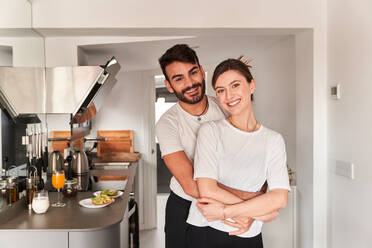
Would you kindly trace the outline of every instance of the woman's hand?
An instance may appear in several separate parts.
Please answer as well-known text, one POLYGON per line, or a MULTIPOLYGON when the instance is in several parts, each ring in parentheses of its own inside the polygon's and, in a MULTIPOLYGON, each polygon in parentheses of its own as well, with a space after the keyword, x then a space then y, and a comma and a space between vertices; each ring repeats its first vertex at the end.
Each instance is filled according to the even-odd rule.
POLYGON ((239 235, 244 233, 247 232, 254 221, 254 219, 253 218, 241 216, 242 217, 236 217, 231 219, 235 222, 232 222, 228 220, 224 220, 223 222, 228 225, 229 225, 238 229, 238 230, 230 232, 229 231, 229 235, 239 235))
POLYGON ((213 199, 203 197, 203 198, 198 199, 198 201, 197 206, 199 210, 204 216, 208 221, 215 221, 224 219, 224 211, 225 205, 222 203, 213 199))

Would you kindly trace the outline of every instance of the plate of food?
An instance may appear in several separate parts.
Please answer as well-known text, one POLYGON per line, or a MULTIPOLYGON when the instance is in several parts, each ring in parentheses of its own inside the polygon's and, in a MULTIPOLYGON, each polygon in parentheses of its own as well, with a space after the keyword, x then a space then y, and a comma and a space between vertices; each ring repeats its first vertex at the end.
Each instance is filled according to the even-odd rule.
POLYGON ((91 208, 101 208, 107 206, 115 201, 116 200, 111 197, 106 195, 103 195, 99 194, 99 195, 93 198, 89 198, 79 201, 79 204, 84 207, 91 208))
POLYGON ((105 195, 109 196, 113 198, 115 198, 119 197, 123 195, 123 191, 117 190, 113 190, 105 189, 105 190, 93 192, 94 196, 105 195))

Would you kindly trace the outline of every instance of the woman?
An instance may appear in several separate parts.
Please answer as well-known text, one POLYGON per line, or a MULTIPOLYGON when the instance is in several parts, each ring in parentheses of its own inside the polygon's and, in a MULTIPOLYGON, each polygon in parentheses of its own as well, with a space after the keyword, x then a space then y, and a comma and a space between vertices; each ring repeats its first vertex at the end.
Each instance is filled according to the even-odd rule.
POLYGON ((255 83, 247 65, 237 59, 228 59, 219 64, 216 68, 212 80, 212 84, 220 104, 230 114, 229 118, 203 124, 199 130, 194 163, 194 177, 197 181, 201 198, 197 204, 193 202, 189 212, 188 223, 191 224, 188 233, 190 247, 262 247, 261 229, 262 223, 256 216, 263 216, 286 206, 288 194, 290 189, 286 165, 286 157, 284 140, 280 134, 265 127, 256 120, 252 106, 251 97, 255 90, 255 83), (245 191, 254 192, 258 191, 267 180, 269 192, 244 202, 239 198, 218 186, 218 182, 230 187, 245 191), (234 230, 232 221, 227 225, 228 218, 243 217, 254 219, 248 231, 237 236, 228 235, 234 230))

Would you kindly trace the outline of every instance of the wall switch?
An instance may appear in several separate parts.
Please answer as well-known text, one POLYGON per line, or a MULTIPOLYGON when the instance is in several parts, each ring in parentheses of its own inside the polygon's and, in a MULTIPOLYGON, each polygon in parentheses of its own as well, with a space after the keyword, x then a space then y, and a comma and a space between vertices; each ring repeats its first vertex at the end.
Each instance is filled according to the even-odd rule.
POLYGON ((332 98, 337 100, 341 98, 340 91, 340 85, 338 84, 335 86, 331 87, 331 94, 332 98))
POLYGON ((352 179, 354 179, 354 164, 349 162, 341 161, 336 160, 336 166, 335 173, 338 175, 346 177, 352 179))

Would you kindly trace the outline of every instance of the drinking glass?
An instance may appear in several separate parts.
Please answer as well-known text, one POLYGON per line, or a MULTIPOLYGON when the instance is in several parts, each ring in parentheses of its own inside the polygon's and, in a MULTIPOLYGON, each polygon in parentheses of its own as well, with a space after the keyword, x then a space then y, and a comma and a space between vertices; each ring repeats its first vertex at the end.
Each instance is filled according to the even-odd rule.
POLYGON ((32 200, 32 208, 34 212, 38 214, 45 213, 49 207, 49 200, 48 191, 44 190, 40 190, 42 191, 36 191, 32 200))
POLYGON ((65 175, 63 170, 59 170, 61 171, 53 171, 52 178, 52 183, 53 187, 57 189, 58 190, 57 197, 58 195, 58 199, 57 202, 53 203, 52 206, 55 207, 64 207, 66 204, 60 201, 60 191, 63 186, 64 186, 65 182, 65 175))

